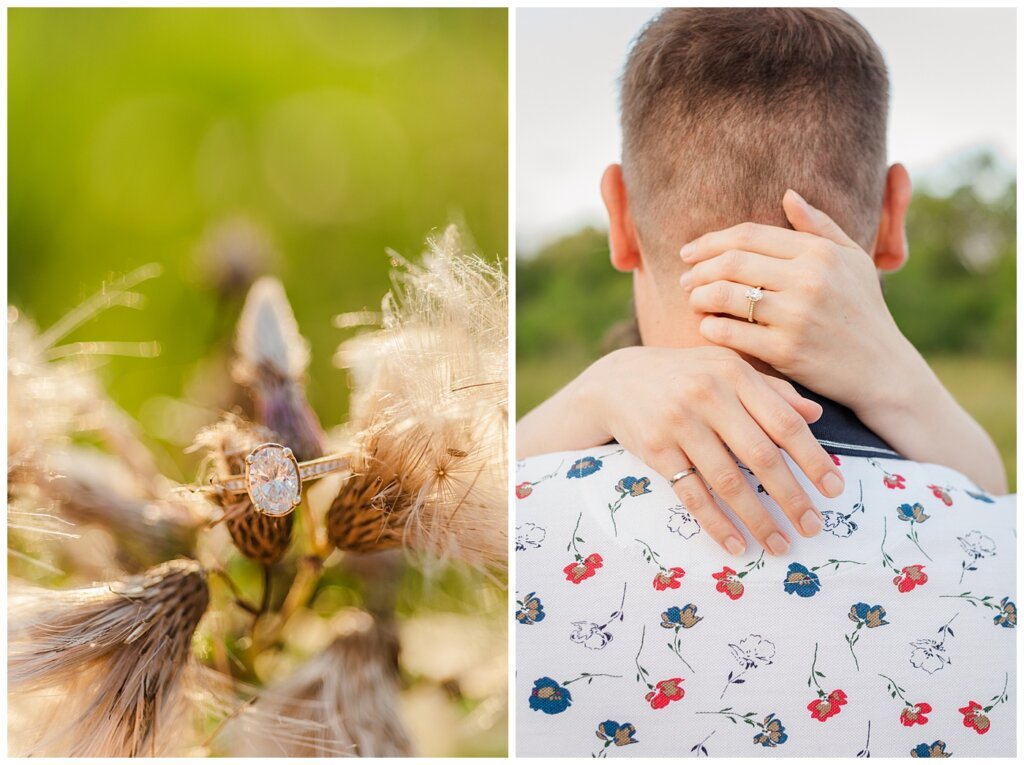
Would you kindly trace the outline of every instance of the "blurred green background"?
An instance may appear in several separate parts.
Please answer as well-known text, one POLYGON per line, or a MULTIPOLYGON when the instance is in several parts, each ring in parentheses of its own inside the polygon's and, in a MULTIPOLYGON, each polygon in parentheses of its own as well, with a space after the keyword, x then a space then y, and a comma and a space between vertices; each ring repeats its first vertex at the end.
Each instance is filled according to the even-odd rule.
POLYGON ((104 375, 116 400, 160 437, 174 441, 160 397, 198 398, 188 387, 201 358, 229 338, 249 273, 265 269, 282 277, 300 325, 312 344, 309 397, 327 426, 341 422, 348 407, 344 373, 331 366, 331 355, 342 335, 330 322, 335 313, 378 307, 389 284, 387 246, 408 257, 420 254, 426 236, 452 222, 463 224, 483 257, 507 256, 507 16, 505 9, 267 9, 13 9, 9 11, 8 156, 8 299, 45 328, 108 278, 153 261, 164 265, 163 277, 141 287, 149 302, 141 312, 114 309, 76 333, 69 340, 159 341, 163 351, 156 360, 114 359, 104 375))
MULTIPOLYGON (((961 403, 986 428, 998 445, 1009 475, 1011 491, 1016 491, 1016 425, 1015 358, 1016 336, 1016 182, 986 151, 972 151, 951 159, 927 178, 914 178, 916 189, 908 215, 909 262, 902 270, 885 278, 884 288, 888 304, 901 329, 930 362, 938 375, 961 403)), ((574 377, 608 348, 610 329, 630 317, 631 279, 611 268, 605 231, 587 227, 557 240, 535 253, 519 253, 516 265, 517 332, 516 336, 517 412, 520 417, 574 377)))
MULTIPOLYGON (((469 246, 488 259, 507 258, 507 11, 500 9, 13 9, 8 14, 8 301, 45 329, 108 280, 148 263, 161 263, 163 275, 138 287, 147 300, 140 310, 113 307, 62 341, 160 342, 157 358, 111 358, 99 372, 113 399, 139 420, 167 475, 186 483, 194 478, 197 456, 183 453, 199 426, 215 421, 226 397, 234 325, 249 283, 265 272, 280 276, 313 355, 307 391, 326 428, 343 423, 348 405, 347 374, 331 364, 336 346, 351 334, 332 326, 336 314, 377 308, 390 285, 388 247, 415 259, 427 238, 452 222, 461 224, 469 246)), ((447 568, 429 581, 409 568, 398 594, 404 639, 402 704, 422 754, 496 756, 506 753, 506 587, 490 578, 447 568)), ((353 583, 329 568, 314 607, 327 612, 361 602, 353 583)), ((234 573, 246 591, 258 591, 258 571, 240 559, 234 573)), ((38 571, 18 564, 16 575, 38 578, 38 571)))

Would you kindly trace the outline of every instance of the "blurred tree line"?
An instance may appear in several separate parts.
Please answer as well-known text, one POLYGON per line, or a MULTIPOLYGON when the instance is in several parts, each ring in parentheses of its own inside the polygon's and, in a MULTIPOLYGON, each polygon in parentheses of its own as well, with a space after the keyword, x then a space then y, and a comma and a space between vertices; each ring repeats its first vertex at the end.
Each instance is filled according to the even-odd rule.
MULTIPOLYGON (((986 152, 964 155, 943 168, 943 174, 915 191, 906 222, 911 257, 903 269, 884 278, 884 293, 897 323, 968 410, 988 429, 998 443, 1013 481, 1015 462, 1016 232, 1016 185, 986 152)), ((631 280, 610 267, 606 231, 588 227, 551 243, 535 255, 517 259, 517 410, 519 417, 559 388, 605 351, 610 330, 631 316, 631 280)))

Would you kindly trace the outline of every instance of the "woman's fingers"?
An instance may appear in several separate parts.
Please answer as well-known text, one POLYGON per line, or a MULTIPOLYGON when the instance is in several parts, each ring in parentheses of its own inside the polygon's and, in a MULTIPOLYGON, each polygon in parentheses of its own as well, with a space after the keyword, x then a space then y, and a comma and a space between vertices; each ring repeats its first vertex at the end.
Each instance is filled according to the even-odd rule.
POLYGON ((799 394, 790 382, 770 375, 763 375, 763 381, 777 393, 809 423, 816 422, 823 415, 823 407, 818 403, 799 394))
MULTIPOLYGON (((699 330, 704 338, 713 343, 759 359, 775 367, 779 360, 778 352, 783 350, 775 347, 779 342, 776 329, 771 327, 723 316, 706 316, 700 321, 699 330)), ((755 321, 758 320, 757 308, 755 308, 755 321)))
MULTIPOLYGON (((719 435, 704 427, 690 429, 686 440, 688 452, 704 480, 721 500, 727 505, 760 544, 774 555, 784 555, 789 549, 789 540, 762 504, 734 459, 727 451, 719 435)), ((750 418, 736 399, 736 407, 727 412, 721 410, 719 419, 728 418, 750 418)), ((731 449, 739 445, 729 443, 731 449)))
POLYGON ((739 250, 730 250, 706 260, 699 262, 681 275, 680 284, 684 289, 690 290, 698 286, 719 281, 728 281, 753 286, 759 286, 767 290, 780 291, 793 283, 792 269, 787 261, 758 253, 739 250))
MULTIPOLYGON (((772 441, 783 449, 825 497, 834 498, 840 495, 844 488, 844 479, 831 457, 817 442, 804 419, 760 376, 751 376, 737 385, 738 394, 744 406, 772 441)), ((772 497, 786 510, 783 499, 772 493, 772 497)), ((799 495, 794 495, 795 505, 799 505, 799 495)), ((748 465, 756 474, 760 475, 754 465, 748 465)))
MULTIPOLYGON (((763 421, 777 418, 781 427, 796 430, 794 423, 806 430, 806 423, 778 396, 766 386, 760 386, 774 401, 769 408, 764 401, 758 400, 756 406, 743 402, 749 416, 728 419, 718 433, 737 457, 758 479, 771 498, 776 502, 793 525, 804 536, 809 537, 818 533, 823 527, 822 516, 793 474, 776 442, 769 433, 771 427, 764 427, 763 421)), ((807 429, 806 437, 814 447, 820 448, 807 429)), ((805 436, 797 431, 791 440, 797 440, 805 436)))
POLYGON ((769 225, 748 222, 718 231, 707 233, 688 243, 680 251, 680 255, 685 263, 695 263, 712 258, 729 250, 741 250, 755 252, 776 258, 791 259, 820 242, 820 237, 812 234, 769 225))
POLYGON ((783 196, 783 208, 788 219, 796 231, 808 233, 823 237, 844 247, 860 248, 842 229, 842 228, 825 213, 809 204, 800 194, 789 188, 783 196))
MULTIPOLYGON (((689 301, 691 308, 699 312, 708 313, 727 314, 747 321, 750 310, 750 302, 746 295, 747 290, 756 285, 739 284, 727 281, 716 282, 695 287, 690 294, 689 301)), ((786 318, 779 301, 783 299, 781 293, 764 290, 762 294, 762 298, 755 303, 753 314, 754 322, 764 325, 778 326, 786 318)))
MULTIPOLYGON (((719 507, 708 491, 700 475, 694 473, 675 482, 672 487, 683 506, 698 522, 703 530, 730 554, 741 555, 746 549, 743 535, 719 507)), ((681 448, 675 453, 668 451, 646 456, 643 460, 669 481, 679 472, 693 466, 681 448)))

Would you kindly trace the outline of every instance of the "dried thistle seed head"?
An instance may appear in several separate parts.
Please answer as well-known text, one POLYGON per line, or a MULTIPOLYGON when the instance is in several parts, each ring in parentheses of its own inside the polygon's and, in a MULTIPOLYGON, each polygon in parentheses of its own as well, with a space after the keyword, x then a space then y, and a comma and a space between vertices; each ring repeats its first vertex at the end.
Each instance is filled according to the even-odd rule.
POLYGON ((206 450, 205 466, 215 476, 243 473, 245 457, 259 444, 275 441, 276 434, 268 428, 249 422, 237 414, 227 412, 219 422, 200 431, 196 435, 191 450, 206 450))
POLYGON ((367 429, 382 407, 394 417, 421 414, 448 406, 451 401, 461 399, 487 409, 507 409, 507 280, 502 269, 462 250, 457 229, 451 225, 440 238, 429 240, 422 267, 392 254, 399 266, 392 270, 393 289, 383 298, 381 329, 343 343, 335 357, 336 365, 350 369, 354 388, 351 409, 354 427, 367 429))
POLYGON ((263 692, 256 703, 226 727, 223 737, 231 756, 321 757, 325 756, 400 757, 414 754, 412 744, 399 716, 398 703, 397 642, 394 633, 364 612, 346 612, 339 622, 339 631, 344 632, 329 647, 302 666, 289 678, 263 692), (313 725, 296 725, 296 720, 304 720, 313 725))
POLYGON ((502 452, 486 445, 504 436, 486 429, 486 423, 450 422, 441 417, 408 424, 405 428, 364 434, 354 461, 354 474, 343 484, 328 513, 329 539, 340 549, 361 552, 380 550, 400 545, 412 551, 429 553, 440 560, 453 557, 482 568, 499 567, 505 565, 507 540, 502 452))
POLYGON ((326 519, 329 543, 342 550, 357 552, 370 552, 398 547, 402 542, 402 517, 409 499, 401 493, 398 482, 394 476, 385 477, 367 464, 347 478, 329 508, 326 519))
POLYGON ((13 306, 8 308, 8 470, 12 471, 37 459, 41 449, 65 442, 72 433, 82 430, 103 397, 99 382, 84 362, 77 358, 50 361, 47 355, 48 350, 35 326, 13 306))
MULTIPOLYGON (((272 565, 282 559, 289 547, 295 515, 272 517, 256 511, 247 495, 214 497, 215 501, 223 507, 225 521, 232 540, 243 555, 264 565, 272 565)), ((208 449, 208 462, 214 476, 238 475, 245 472, 245 457, 259 444, 276 441, 278 437, 266 428, 248 423, 236 415, 227 415, 222 421, 196 434, 195 447, 208 449)))
POLYGON ((449 228, 440 239, 432 241, 422 267, 407 262, 393 273, 394 289, 382 302, 383 328, 343 344, 335 361, 353 371, 353 425, 363 431, 359 443, 365 468, 355 471, 364 475, 351 487, 343 489, 333 509, 332 538, 350 546, 383 529, 399 533, 405 547, 446 557, 455 556, 482 567, 506 563, 507 285, 503 270, 462 251, 455 228, 449 228), (358 500, 373 490, 376 478, 383 492, 370 501, 358 500), (376 522, 366 522, 376 512, 376 522))
POLYGON ((263 277, 254 284, 249 292, 238 323, 236 342, 236 350, 239 357, 235 372, 239 383, 253 388, 257 385, 261 367, 265 367, 284 379, 300 382, 304 377, 309 361, 309 345, 300 333, 297 322, 280 281, 272 277, 263 277))
POLYGON ((20 692, 49 690, 55 702, 28 736, 24 754, 104 757, 172 754, 182 745, 180 720, 185 711, 183 688, 192 660, 190 649, 193 634, 207 607, 209 599, 205 575, 197 561, 174 560, 155 567, 136 577, 77 590, 49 591, 30 588, 14 590, 10 603, 8 677, 14 700, 20 692))
POLYGON ((32 479, 40 488, 42 497, 51 500, 59 514, 76 525, 92 525, 102 527, 116 540, 119 561, 126 570, 134 571, 191 551, 199 526, 207 519, 206 504, 184 493, 168 491, 162 496, 152 496, 134 474, 118 459, 85 447, 72 446, 51 452, 47 457, 45 469, 35 469, 32 479))
POLYGON ((97 357, 113 355, 151 356, 159 352, 159 345, 104 342, 58 344, 71 332, 112 306, 139 307, 143 301, 142 295, 132 291, 133 287, 160 274, 159 264, 149 264, 108 284, 59 319, 53 326, 41 332, 14 306, 8 308, 8 469, 32 460, 35 451, 44 446, 63 442, 73 431, 100 430, 118 425, 112 422, 114 406, 105 396, 99 383, 92 372, 97 357))
POLYGON ((254 509, 249 499, 246 498, 240 502, 227 508, 226 526, 235 545, 244 556, 265 566, 271 566, 282 559, 290 546, 291 535, 295 517, 293 513, 285 516, 269 516, 254 509))
POLYGON ((301 461, 323 456, 326 437, 318 419, 306 400, 304 379, 309 360, 309 346, 301 334, 281 283, 270 277, 264 277, 255 283, 250 291, 238 323, 236 342, 237 359, 234 369, 234 380, 249 390, 254 402, 256 420, 277 433, 283 443, 290 447, 301 461))
POLYGON ((304 389, 285 380, 276 379, 271 372, 264 375, 259 388, 253 391, 257 421, 278 434, 278 441, 292 449, 298 461, 317 459, 325 454, 326 436, 315 413, 307 401, 304 389))

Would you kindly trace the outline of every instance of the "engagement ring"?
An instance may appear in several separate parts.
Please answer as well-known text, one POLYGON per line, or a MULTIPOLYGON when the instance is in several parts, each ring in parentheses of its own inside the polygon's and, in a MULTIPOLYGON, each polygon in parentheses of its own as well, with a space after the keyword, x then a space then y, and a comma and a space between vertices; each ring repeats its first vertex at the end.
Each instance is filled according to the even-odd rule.
POLYGON ((219 494, 248 495, 253 505, 258 511, 271 516, 283 516, 291 512, 301 501, 303 482, 315 480, 326 474, 346 469, 349 463, 347 458, 335 455, 299 463, 290 448, 274 443, 264 443, 254 448, 245 458, 245 473, 212 479, 211 484, 213 490, 219 494))
POLYGON ((760 287, 751 287, 746 290, 745 295, 748 301, 748 309, 747 320, 752 323, 756 323, 753 317, 755 304, 763 298, 764 294, 760 287))

